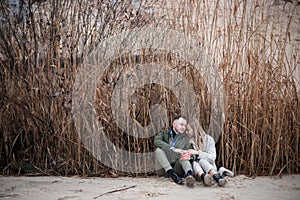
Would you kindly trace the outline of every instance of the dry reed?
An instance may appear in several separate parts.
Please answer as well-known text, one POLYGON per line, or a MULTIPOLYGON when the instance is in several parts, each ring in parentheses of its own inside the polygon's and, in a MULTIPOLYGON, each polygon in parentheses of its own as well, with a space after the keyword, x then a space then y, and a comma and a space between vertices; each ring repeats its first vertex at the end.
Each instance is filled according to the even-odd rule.
MULTIPOLYGON (((3 0, 0 4, 0 11, 3 21, 0 32, 0 67, 1 92, 0 106, 1 110, 0 123, 0 168, 3 174, 14 174, 33 173, 55 175, 69 175, 74 174, 104 176, 113 176, 122 174, 99 163, 82 144, 79 135, 76 131, 71 111, 72 101, 72 90, 77 73, 85 56, 100 42, 106 38, 123 30, 129 30, 151 24, 162 24, 170 28, 189 34, 198 41, 203 51, 220 69, 226 93, 225 123, 221 137, 217 143, 218 156, 217 165, 233 169, 237 174, 258 175, 270 175, 286 173, 299 173, 299 145, 300 127, 299 76, 295 76, 299 71, 299 43, 298 30, 300 8, 297 3, 287 3, 275 1, 195 1, 181 0, 176 3, 161 1, 76 1, 54 0, 50 2, 33 3, 27 7, 27 13, 22 20, 14 18, 8 6, 3 0), (282 21, 281 15, 287 15, 287 21, 282 21)), ((112 62, 109 68, 99 80, 95 101, 96 112, 100 123, 105 127, 105 134, 117 145, 131 152, 142 153, 153 151, 153 137, 146 139, 136 139, 123 132, 114 124, 110 106, 110 98, 116 82, 123 73, 134 65, 153 62, 166 64, 178 69, 192 84, 199 99, 201 125, 207 130, 210 118, 211 100, 206 84, 188 61, 181 61, 168 52, 144 51, 138 57, 130 55, 123 55, 112 62)), ((144 126, 150 123, 149 115, 151 105, 160 104, 167 108, 168 125, 172 116, 180 112, 180 105, 173 92, 157 84, 148 84, 134 93, 131 98, 130 116, 144 126)), ((137 163, 137 168, 152 166, 154 161, 149 160, 144 163, 137 163)), ((117 166, 123 166, 119 159, 110 161, 117 166)))

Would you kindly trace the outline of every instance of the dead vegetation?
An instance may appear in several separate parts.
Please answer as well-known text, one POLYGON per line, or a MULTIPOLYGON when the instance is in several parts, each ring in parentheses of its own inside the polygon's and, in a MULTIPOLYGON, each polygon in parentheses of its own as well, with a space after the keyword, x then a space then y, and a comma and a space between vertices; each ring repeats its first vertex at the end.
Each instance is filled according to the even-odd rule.
MULTIPOLYGON (((300 8, 296 2, 244 1, 179 1, 175 3, 170 1, 75 1, 56 0, 28 4, 22 20, 13 17, 12 11, 4 1, 0 3, 1 15, 0 48, 1 64, 0 77, 1 81, 0 118, 0 168, 3 174, 35 173, 57 175, 104 175, 116 176, 118 172, 105 167, 85 149, 75 128, 72 113, 72 93, 75 77, 86 55, 103 40, 124 30, 128 30, 152 24, 177 30, 190 35, 198 41, 203 51, 215 64, 221 72, 226 94, 225 120, 223 131, 217 144, 218 150, 218 164, 232 169, 239 174, 253 175, 291 173, 299 173, 299 146, 300 124, 299 79, 299 17, 300 8)), ((110 104, 112 92, 120 74, 124 73, 133 65, 153 62, 166 64, 178 69, 191 83, 199 97, 200 117, 201 124, 207 129, 210 120, 211 100, 206 84, 187 61, 180 61, 172 54, 153 50, 145 52, 138 57, 131 55, 124 55, 112 62, 111 66, 99 80, 99 87, 95 101, 97 117, 105 128, 106 134, 118 146, 133 152, 140 153, 153 151, 153 138, 137 139, 126 134, 113 123, 110 104)), ((166 107, 168 116, 167 125, 173 116, 180 113, 180 105, 172 91, 157 84, 149 84, 137 90, 131 98, 138 102, 130 105, 130 115, 143 126, 150 123, 149 110, 152 104, 160 104, 166 107)), ((153 165, 151 159, 146 165, 153 165)))

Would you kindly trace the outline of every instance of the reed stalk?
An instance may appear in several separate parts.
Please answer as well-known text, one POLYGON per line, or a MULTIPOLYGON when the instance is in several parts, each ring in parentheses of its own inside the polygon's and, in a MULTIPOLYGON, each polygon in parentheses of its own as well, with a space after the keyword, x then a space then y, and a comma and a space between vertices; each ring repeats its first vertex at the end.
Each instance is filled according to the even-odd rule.
MULTIPOLYGON (((136 169, 145 169, 153 165, 154 160, 138 160, 138 157, 126 158, 117 150, 110 150, 105 142, 92 141, 92 149, 88 150, 82 143, 80 135, 76 130, 71 110, 72 106, 72 91, 76 75, 80 69, 85 58, 99 43, 123 30, 128 30, 153 24, 180 31, 198 41, 204 56, 219 68, 225 91, 225 120, 220 139, 217 141, 217 165, 232 169, 236 174, 257 175, 280 175, 284 173, 299 173, 300 102, 299 37, 298 29, 300 9, 296 1, 237 1, 233 0, 225 1, 214 0, 194 1, 182 0, 174 2, 157 0, 149 1, 76 1, 55 0, 35 3, 26 6, 28 13, 15 18, 6 1, 1 1, 0 6, 1 27, 0 32, 0 78, 1 82, 0 117, 0 168, 3 174, 25 174, 70 175, 74 174, 104 176, 133 175, 115 171, 102 164, 94 157, 92 152, 99 154, 97 146, 105 147, 117 156, 115 160, 108 155, 105 159, 119 169, 126 167, 122 160, 133 163, 136 169)), ((177 70, 190 81, 198 98, 200 110, 199 120, 206 131, 210 123, 212 100, 206 82, 188 60, 181 60, 170 52, 164 52, 153 50, 141 50, 139 56, 127 54, 113 60, 109 67, 99 79, 94 104, 99 123, 103 126, 106 135, 117 146, 130 152, 143 153, 154 151, 153 136, 146 139, 136 138, 125 133, 116 126, 111 107, 111 96, 118 81, 138 64, 156 63, 169 66, 177 70)), ((166 108, 167 118, 165 128, 169 126, 172 117, 180 112, 181 106, 171 90, 158 84, 148 84, 136 91, 131 97, 129 108, 131 118, 143 126, 151 124, 150 107, 159 104, 166 108)))

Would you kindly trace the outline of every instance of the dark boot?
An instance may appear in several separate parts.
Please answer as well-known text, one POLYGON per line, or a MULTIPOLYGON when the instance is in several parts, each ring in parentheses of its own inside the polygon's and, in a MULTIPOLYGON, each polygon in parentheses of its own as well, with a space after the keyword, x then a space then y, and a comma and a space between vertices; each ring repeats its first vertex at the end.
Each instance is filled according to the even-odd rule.
POLYGON ((185 181, 186 181, 186 186, 192 188, 193 188, 195 183, 195 179, 193 175, 193 173, 190 169, 187 173, 185 181))
POLYGON ((176 184, 181 184, 179 185, 183 184, 183 180, 179 177, 173 169, 168 170, 167 172, 176 184))
POLYGON ((217 182, 219 186, 223 186, 228 182, 223 178, 221 178, 219 174, 214 174, 213 177, 213 179, 217 182))
POLYGON ((206 186, 212 186, 214 184, 214 180, 212 176, 210 174, 202 173, 201 175, 201 179, 206 186))

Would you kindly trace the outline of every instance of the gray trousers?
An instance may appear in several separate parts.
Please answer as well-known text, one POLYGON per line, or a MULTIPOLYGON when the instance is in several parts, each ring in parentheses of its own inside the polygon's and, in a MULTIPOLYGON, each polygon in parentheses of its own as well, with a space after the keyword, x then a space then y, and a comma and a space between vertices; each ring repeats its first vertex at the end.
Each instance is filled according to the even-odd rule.
POLYGON ((178 159, 171 163, 163 149, 157 148, 156 147, 155 156, 155 165, 157 173, 160 176, 164 176, 169 169, 174 169, 174 170, 178 175, 182 177, 190 170, 192 171, 192 166, 189 160, 182 160, 178 159))
POLYGON ((204 171, 205 173, 209 173, 211 169, 212 170, 217 170, 216 166, 214 165, 213 165, 206 160, 204 159, 200 159, 198 162, 196 161, 193 162, 193 168, 194 174, 198 174, 200 172, 204 173, 202 172, 204 171))

